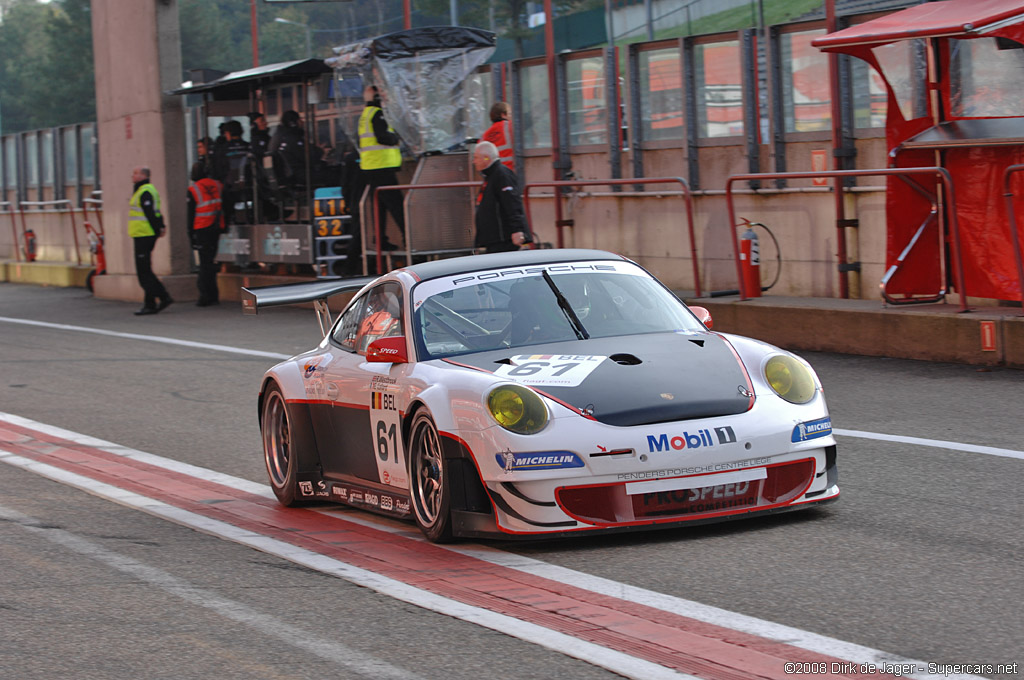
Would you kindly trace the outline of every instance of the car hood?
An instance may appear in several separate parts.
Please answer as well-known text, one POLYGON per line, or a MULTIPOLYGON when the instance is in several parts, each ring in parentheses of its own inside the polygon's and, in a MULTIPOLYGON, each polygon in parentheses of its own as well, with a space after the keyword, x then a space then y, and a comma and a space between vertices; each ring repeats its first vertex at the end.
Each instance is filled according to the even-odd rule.
POLYGON ((753 404, 752 388, 746 370, 728 342, 722 336, 706 332, 695 333, 673 332, 560 342, 453 357, 445 361, 487 371, 504 378, 530 386, 608 425, 631 426, 671 421, 731 415, 747 411, 753 404))

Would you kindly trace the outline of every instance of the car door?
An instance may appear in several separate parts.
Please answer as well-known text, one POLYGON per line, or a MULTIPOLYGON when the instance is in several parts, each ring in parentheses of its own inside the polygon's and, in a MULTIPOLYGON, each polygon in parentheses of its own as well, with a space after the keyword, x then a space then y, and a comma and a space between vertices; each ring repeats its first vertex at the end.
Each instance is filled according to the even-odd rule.
POLYGON ((331 414, 334 437, 330 456, 323 456, 325 476, 353 481, 357 479, 406 489, 407 481, 399 408, 401 381, 406 372, 405 364, 378 363, 366 361, 366 349, 373 340, 383 337, 405 335, 404 298, 401 285, 396 282, 385 282, 368 291, 348 309, 339 322, 332 336, 332 344, 338 348, 337 357, 325 370, 326 392, 332 403, 331 414))

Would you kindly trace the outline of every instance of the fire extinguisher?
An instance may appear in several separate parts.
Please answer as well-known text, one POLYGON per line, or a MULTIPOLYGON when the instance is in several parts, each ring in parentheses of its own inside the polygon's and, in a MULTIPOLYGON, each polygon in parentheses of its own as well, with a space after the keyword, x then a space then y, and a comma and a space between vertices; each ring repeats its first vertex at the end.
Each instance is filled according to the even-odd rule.
POLYGON ((747 297, 760 297, 762 291, 760 277, 760 258, 758 237, 748 221, 747 229, 740 238, 740 257, 744 291, 747 297))
POLYGON ((97 274, 105 274, 106 270, 105 254, 104 249, 104 234, 95 230, 90 222, 86 221, 84 224, 88 236, 90 252, 94 255, 97 274))
POLYGON ((27 229, 24 233, 25 242, 24 251, 27 262, 34 262, 36 259, 36 237, 32 229, 27 229))

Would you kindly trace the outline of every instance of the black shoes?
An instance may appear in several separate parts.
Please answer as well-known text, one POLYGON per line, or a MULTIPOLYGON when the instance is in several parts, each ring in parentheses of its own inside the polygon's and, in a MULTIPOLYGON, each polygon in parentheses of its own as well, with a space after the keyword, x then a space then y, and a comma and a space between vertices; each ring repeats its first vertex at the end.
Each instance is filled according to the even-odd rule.
POLYGON ((197 307, 205 307, 210 306, 219 305, 219 300, 207 300, 201 299, 195 303, 197 307))
POLYGON ((135 312, 134 315, 139 316, 156 314, 165 309, 175 301, 169 297, 162 298, 156 307, 144 306, 135 312))

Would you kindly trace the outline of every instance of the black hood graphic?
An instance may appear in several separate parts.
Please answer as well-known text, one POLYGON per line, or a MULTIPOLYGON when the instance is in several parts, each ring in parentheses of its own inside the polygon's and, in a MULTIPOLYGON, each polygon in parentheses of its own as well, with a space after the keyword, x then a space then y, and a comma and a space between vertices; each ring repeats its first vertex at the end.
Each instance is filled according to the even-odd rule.
POLYGON ((607 357, 577 386, 535 385, 536 389, 587 413, 600 422, 616 426, 631 426, 738 414, 747 411, 752 404, 752 389, 743 366, 726 341, 713 333, 659 333, 552 343, 452 357, 451 362, 494 372, 514 356, 531 355, 577 356, 586 355, 607 357))

